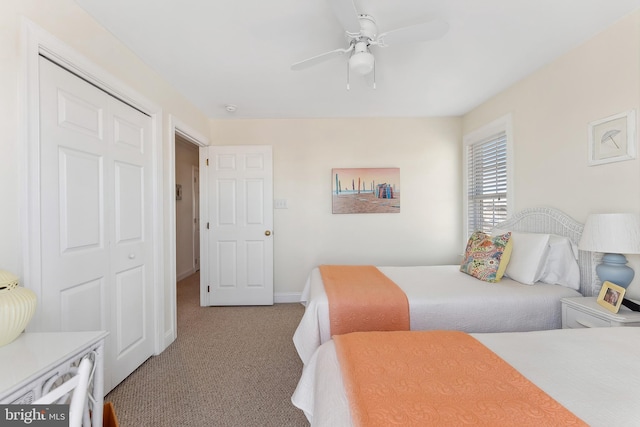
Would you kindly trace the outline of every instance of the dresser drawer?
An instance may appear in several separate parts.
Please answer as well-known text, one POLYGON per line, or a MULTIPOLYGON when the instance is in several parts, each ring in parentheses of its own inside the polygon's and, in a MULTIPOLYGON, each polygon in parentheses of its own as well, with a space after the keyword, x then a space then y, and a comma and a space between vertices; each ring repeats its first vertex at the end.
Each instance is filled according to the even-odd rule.
POLYGON ((575 329, 580 328, 611 327, 612 326, 610 321, 606 320, 570 307, 564 306, 564 320, 563 324, 565 328, 575 329))

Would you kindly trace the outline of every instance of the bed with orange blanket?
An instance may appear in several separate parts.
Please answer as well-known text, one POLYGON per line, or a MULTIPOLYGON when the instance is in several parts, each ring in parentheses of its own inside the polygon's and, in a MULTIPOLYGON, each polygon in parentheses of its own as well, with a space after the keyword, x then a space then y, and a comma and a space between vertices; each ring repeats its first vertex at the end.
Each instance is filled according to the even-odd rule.
POLYGON ((638 426, 640 422, 636 392, 640 386, 640 368, 638 362, 640 351, 640 328, 595 328, 507 333, 471 334, 455 331, 365 332, 339 336, 321 346, 306 365, 292 399, 293 404, 304 412, 312 426, 386 426, 390 425, 415 426, 459 425, 604 426, 638 426))
MULTIPOLYGON (((552 250, 537 253, 536 261, 527 256, 524 264, 552 265, 549 271, 562 270, 572 261, 578 281, 571 287, 545 282, 526 283, 516 278, 505 277, 498 283, 484 282, 460 271, 460 265, 414 266, 333 266, 344 270, 352 268, 340 286, 345 288, 358 281, 357 270, 363 268, 369 282, 373 270, 394 284, 402 293, 408 307, 408 329, 404 319, 400 319, 401 327, 385 325, 379 322, 387 317, 397 318, 396 314, 390 315, 384 301, 398 300, 396 293, 393 298, 384 296, 372 299, 372 293, 364 286, 354 286, 354 292, 345 293, 342 311, 360 323, 353 331, 378 330, 432 330, 436 329, 459 330, 471 333, 484 332, 518 332, 561 328, 561 299, 566 297, 587 296, 593 295, 594 281, 592 254, 576 250, 583 226, 563 213, 549 208, 531 208, 516 215, 498 227, 527 236, 528 242, 542 240, 548 235, 547 246, 554 249, 563 249, 564 257, 551 256, 552 250), (371 306, 369 311, 361 311, 363 303, 371 306), (551 245, 551 237, 560 243, 551 245), (366 329, 366 322, 371 323, 371 329, 366 329)), ((331 291, 327 292, 326 275, 319 266, 310 272, 300 300, 307 307, 293 337, 294 344, 302 362, 306 363, 317 348, 337 333, 343 333, 346 329, 336 329, 334 324, 345 322, 333 320, 331 291)), ((513 254, 508 268, 513 264, 513 254)))

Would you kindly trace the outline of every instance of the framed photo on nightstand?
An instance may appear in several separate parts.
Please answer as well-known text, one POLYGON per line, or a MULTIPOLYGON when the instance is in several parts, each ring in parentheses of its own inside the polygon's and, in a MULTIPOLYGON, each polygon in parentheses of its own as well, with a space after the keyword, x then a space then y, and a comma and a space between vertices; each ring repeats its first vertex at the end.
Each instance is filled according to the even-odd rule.
POLYGON ((614 313, 618 312, 623 300, 626 289, 611 282, 605 281, 602 286, 601 290, 597 299, 597 303, 610 311, 614 313))

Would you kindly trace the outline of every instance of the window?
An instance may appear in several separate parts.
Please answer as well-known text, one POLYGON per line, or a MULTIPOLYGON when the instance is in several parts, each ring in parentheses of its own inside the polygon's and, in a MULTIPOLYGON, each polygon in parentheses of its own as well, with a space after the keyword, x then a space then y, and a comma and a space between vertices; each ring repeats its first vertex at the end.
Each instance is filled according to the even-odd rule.
POLYGON ((508 190, 512 187, 510 176, 512 172, 510 149, 510 117, 505 117, 465 137, 465 193, 465 235, 467 239, 476 229, 488 232, 498 223, 507 219, 511 211, 512 197, 508 190))

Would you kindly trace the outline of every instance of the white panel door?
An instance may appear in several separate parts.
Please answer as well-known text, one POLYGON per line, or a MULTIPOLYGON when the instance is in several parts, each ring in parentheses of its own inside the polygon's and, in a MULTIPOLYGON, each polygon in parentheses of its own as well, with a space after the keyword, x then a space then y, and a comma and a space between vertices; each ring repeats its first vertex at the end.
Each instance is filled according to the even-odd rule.
POLYGON ((110 299, 112 303, 111 316, 111 330, 114 337, 110 354, 114 359, 112 378, 115 386, 153 354, 153 288, 154 284, 152 263, 153 245, 152 211, 153 207, 152 190, 153 186, 152 167, 151 118, 114 98, 109 96, 110 115, 109 123, 113 137, 110 144, 109 163, 113 169, 113 181, 108 182, 113 191, 113 197, 108 206, 108 212, 114 217, 110 229, 111 255, 110 262, 112 278, 110 299))
POLYGON ((205 305, 273 305, 273 212, 272 153, 271 146, 211 146, 202 149, 207 151, 208 165, 200 165, 201 170, 206 167, 207 228, 205 245, 208 256, 207 268, 201 272, 201 281, 207 301, 205 305))
POLYGON ((51 331, 106 330, 110 332, 105 345, 105 391, 112 389, 153 353, 153 299, 152 238, 150 214, 152 208, 151 127, 150 118, 45 59, 40 57, 40 118, 41 134, 40 157, 41 189, 42 299, 39 303, 45 329, 51 331))

